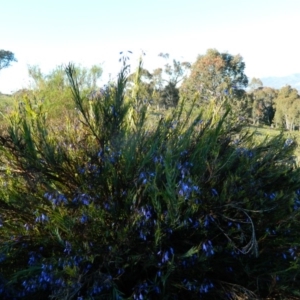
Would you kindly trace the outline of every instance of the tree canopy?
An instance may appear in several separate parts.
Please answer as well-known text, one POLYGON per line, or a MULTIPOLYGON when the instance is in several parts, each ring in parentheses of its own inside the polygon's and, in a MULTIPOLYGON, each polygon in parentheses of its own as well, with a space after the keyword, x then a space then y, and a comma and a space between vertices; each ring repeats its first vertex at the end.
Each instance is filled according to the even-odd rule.
MULTIPOLYGON (((192 65, 188 62, 184 62, 174 59, 170 62, 170 57, 168 53, 161 53, 157 55, 165 60, 165 64, 161 68, 157 68, 152 71, 150 71, 141 67, 140 72, 139 92, 139 96, 146 102, 150 102, 154 104, 162 104, 167 107, 173 107, 177 105, 179 100, 179 90, 178 86, 186 77, 187 73, 192 65)), ((136 72, 129 76, 129 81, 132 85, 134 83, 134 79, 137 75, 136 72)))
POLYGON ((17 62, 17 58, 16 60, 14 53, 10 52, 12 51, 0 50, 0 70, 6 68, 10 66, 12 62, 17 62))
POLYGON ((288 130, 293 130, 296 124, 298 125, 300 122, 300 97, 297 90, 288 85, 287 85, 279 90, 278 95, 275 102, 276 104, 276 109, 275 120, 278 125, 288 130))
POLYGON ((252 91, 257 89, 263 87, 263 85, 262 81, 258 78, 253 77, 251 80, 250 84, 249 85, 251 91, 252 89, 252 91))
POLYGON ((232 55, 228 53, 222 53, 214 49, 208 49, 205 55, 199 55, 196 61, 192 66, 190 75, 183 83, 181 87, 181 92, 185 94, 185 96, 195 98, 195 95, 201 101, 209 99, 211 97, 218 97, 224 94, 231 94, 239 98, 244 93, 243 89, 247 87, 248 83, 248 77, 244 74, 245 64, 241 55, 232 55))
POLYGON ((251 91, 249 94, 252 100, 252 116, 254 124, 258 124, 261 122, 268 125, 271 125, 275 114, 275 100, 277 96, 278 92, 274 89, 269 87, 265 87, 259 86, 261 81, 258 78, 257 81, 251 81, 251 91), (253 89, 256 85, 256 89, 253 89))

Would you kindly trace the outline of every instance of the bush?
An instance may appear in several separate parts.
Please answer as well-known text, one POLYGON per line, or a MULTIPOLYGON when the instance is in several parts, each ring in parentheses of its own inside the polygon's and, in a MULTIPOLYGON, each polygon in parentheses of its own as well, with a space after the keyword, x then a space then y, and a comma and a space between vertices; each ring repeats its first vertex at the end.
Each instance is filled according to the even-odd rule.
POLYGON ((41 103, 29 100, 10 116, 10 126, 8 132, 0 137, 2 166, 0 208, 0 242, 0 294, 2 299, 118 299, 253 299, 271 296, 278 297, 299 296, 299 214, 300 200, 299 169, 289 163, 294 143, 284 143, 282 135, 256 144, 252 136, 243 133, 241 124, 231 121, 227 111, 223 116, 201 112, 195 119, 190 119, 193 106, 189 112, 184 112, 184 105, 174 111, 173 115, 162 119, 151 127, 145 125, 147 118, 146 107, 139 106, 138 112, 131 108, 137 99, 124 98, 127 78, 127 67, 122 68, 116 85, 109 85, 95 101, 82 98, 77 82, 75 69, 71 65, 66 68, 79 116, 55 127, 50 127, 41 103))

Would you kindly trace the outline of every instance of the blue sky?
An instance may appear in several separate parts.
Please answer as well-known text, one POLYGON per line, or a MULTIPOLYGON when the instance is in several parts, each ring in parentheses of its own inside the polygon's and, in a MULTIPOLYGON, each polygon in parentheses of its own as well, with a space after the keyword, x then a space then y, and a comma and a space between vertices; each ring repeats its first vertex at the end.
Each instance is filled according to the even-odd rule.
POLYGON ((66 64, 71 61, 86 67, 101 63, 104 70, 103 81, 107 79, 109 74, 115 75, 120 67, 118 63, 119 52, 129 50, 134 51, 131 60, 134 66, 142 49, 146 54, 143 65, 151 70, 164 62, 156 56, 161 52, 168 52, 173 58, 194 62, 198 54, 204 54, 208 48, 215 48, 221 52, 226 51, 232 54, 241 54, 246 64, 246 74, 250 77, 282 76, 300 72, 300 35, 299 31, 300 9, 300 0, 294 0, 164 0, 15 0, 10 0, 0 4, 1 8, 0 29, 0 49, 9 50, 14 53, 19 61, 9 68, 0 71, 0 91, 5 94, 28 86, 29 82, 27 71, 27 65, 39 65, 44 74, 61 64, 66 64))

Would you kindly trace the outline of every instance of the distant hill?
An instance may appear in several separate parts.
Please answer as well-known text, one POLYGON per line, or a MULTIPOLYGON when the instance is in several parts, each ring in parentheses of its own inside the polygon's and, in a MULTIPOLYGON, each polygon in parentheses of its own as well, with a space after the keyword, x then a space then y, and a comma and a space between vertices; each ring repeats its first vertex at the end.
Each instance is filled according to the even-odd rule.
POLYGON ((269 77, 261 78, 261 82, 262 81, 264 86, 279 89, 282 87, 286 85, 289 85, 293 88, 295 88, 300 91, 300 73, 299 73, 291 75, 280 77, 269 77))

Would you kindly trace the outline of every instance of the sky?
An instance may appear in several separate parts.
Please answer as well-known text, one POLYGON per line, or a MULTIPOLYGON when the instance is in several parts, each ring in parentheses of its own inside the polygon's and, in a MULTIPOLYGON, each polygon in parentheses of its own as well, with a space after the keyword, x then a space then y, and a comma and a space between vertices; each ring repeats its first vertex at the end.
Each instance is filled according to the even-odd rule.
POLYGON ((96 64, 102 66, 104 72, 102 78, 104 84, 110 76, 114 77, 120 68, 119 60, 121 51, 133 51, 130 60, 133 69, 142 51, 146 53, 143 66, 151 70, 164 64, 163 59, 158 57, 159 52, 168 53, 177 60, 194 62, 199 54, 204 54, 210 47, 222 52, 241 55, 246 63, 245 73, 250 79, 254 77, 283 76, 300 73, 300 0, 294 0, 108 0, 10 0, 0 3, 1 14, 0 23, 0 49, 8 50, 14 53, 18 61, 8 68, 0 70, 0 93, 11 93, 29 86, 28 66, 38 65, 45 75, 60 65, 72 62, 87 68, 96 64))

